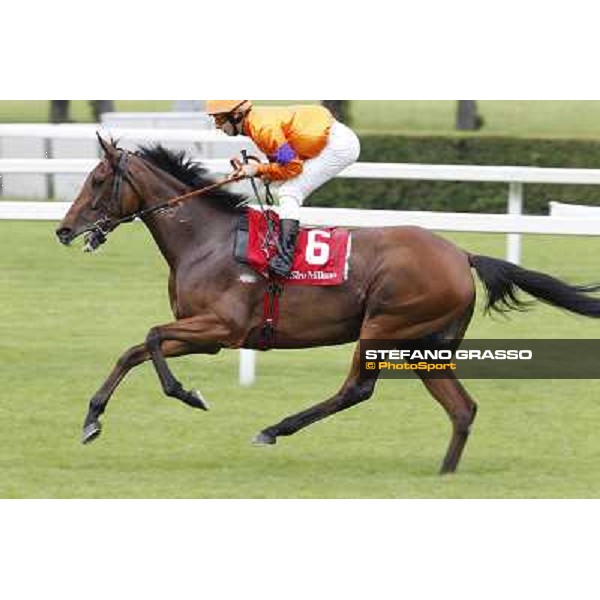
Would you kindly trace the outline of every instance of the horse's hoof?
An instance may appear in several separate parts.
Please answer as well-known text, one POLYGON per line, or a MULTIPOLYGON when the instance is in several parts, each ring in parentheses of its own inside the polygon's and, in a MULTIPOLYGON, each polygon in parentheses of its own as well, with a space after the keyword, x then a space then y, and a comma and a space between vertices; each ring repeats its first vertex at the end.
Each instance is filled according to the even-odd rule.
POLYGON ((203 398, 198 390, 193 390, 189 392, 188 391, 185 403, 192 407, 207 411, 208 411, 210 407, 206 400, 203 398))
POLYGON ((272 445, 276 444, 276 437, 270 435, 264 432, 261 432, 255 436, 251 442, 255 445, 272 445))
POLYGON ((82 444, 88 444, 95 440, 101 433, 101 424, 99 421, 95 421, 84 427, 82 438, 82 444))

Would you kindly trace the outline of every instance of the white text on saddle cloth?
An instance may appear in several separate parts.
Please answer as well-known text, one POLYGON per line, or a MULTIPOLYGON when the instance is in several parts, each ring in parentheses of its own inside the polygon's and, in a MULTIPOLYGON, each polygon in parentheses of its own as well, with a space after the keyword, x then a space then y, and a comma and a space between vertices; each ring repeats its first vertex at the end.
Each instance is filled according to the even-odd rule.
MULTIPOLYGON (((290 277, 286 280, 286 284, 331 286, 343 283, 348 278, 348 263, 351 246, 351 237, 348 229, 338 228, 301 228, 297 239, 295 255, 290 277)), ((277 252, 272 239, 278 237, 278 215, 267 210, 269 217, 274 225, 271 232, 267 232, 266 217, 260 212, 249 208, 247 213, 248 225, 248 243, 246 251, 246 263, 265 277, 268 272, 268 262, 277 252)))
POLYGON ((347 279, 348 271, 348 262, 351 244, 351 238, 348 230, 336 228, 328 228, 326 229, 302 229, 299 235, 293 266, 288 283, 293 284, 316 285, 338 285, 347 279))

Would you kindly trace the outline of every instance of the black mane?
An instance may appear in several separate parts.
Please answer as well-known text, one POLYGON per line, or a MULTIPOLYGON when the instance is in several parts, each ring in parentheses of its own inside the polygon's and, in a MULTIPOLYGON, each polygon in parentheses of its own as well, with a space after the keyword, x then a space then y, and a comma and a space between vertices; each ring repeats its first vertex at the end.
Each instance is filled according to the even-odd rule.
MULTIPOLYGON (((139 147, 136 154, 153 165, 170 174, 192 189, 198 189, 215 183, 214 179, 209 176, 208 171, 200 163, 194 162, 188 157, 184 151, 177 151, 166 148, 160 144, 139 147)), ((225 188, 218 188, 204 196, 216 206, 225 210, 236 212, 240 212, 249 201, 247 197, 227 191, 225 188)))

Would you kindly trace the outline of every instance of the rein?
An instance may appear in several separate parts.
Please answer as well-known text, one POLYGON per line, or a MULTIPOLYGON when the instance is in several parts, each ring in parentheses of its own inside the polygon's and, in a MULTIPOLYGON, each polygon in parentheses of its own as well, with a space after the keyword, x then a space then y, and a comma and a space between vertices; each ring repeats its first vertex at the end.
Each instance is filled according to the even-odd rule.
MULTIPOLYGON (((113 221, 105 216, 96 221, 87 232, 85 251, 93 251, 106 242, 108 234, 121 224, 129 222, 166 209, 191 198, 200 196, 229 183, 236 182, 246 177, 234 173, 227 177, 209 185, 170 199, 153 206, 142 209, 113 221)), ((258 345, 260 349, 266 350, 273 346, 279 315, 279 301, 284 289, 283 282, 278 280, 271 280, 266 287, 263 298, 263 323, 260 333, 258 345)), ((110 203, 122 212, 121 197, 123 180, 129 184, 140 201, 144 203, 144 197, 130 175, 127 169, 128 151, 122 150, 117 166, 113 166, 114 177, 111 194, 110 203)), ((280 252, 277 236, 274 231, 274 225, 264 207, 253 178, 251 178, 252 187, 267 224, 266 241, 270 238, 280 252)), ((267 205, 273 205, 273 199, 268 184, 265 184, 267 205)), ((242 154, 245 164, 250 160, 259 160, 249 156, 243 150, 242 154)), ((232 160, 232 165, 235 169, 238 165, 232 160)))
MULTIPOLYGON (((164 210, 179 203, 188 199, 202 195, 227 184, 235 182, 243 179, 243 176, 236 176, 232 175, 212 184, 170 199, 160 204, 143 209, 134 213, 115 222, 116 225, 160 211, 164 210)), ((130 183, 131 181, 129 177, 127 179, 130 183)))
MULTIPOLYGON (((89 231, 87 246, 90 251, 94 250, 105 242, 108 234, 121 224, 130 222, 138 218, 142 218, 153 213, 165 210, 181 202, 207 193, 224 185, 238 181, 245 177, 233 174, 212 184, 170 199, 159 204, 142 209, 114 221, 105 216, 95 222, 89 231)), ((111 195, 111 203, 120 206, 120 199, 123 180, 127 181, 141 201, 144 201, 144 197, 132 179, 127 169, 128 152, 122 149, 122 154, 116 167, 114 167, 115 175, 111 195)))
MULTIPOLYGON (((255 178, 251 176, 250 182, 260 210, 265 218, 267 225, 266 243, 271 243, 276 247, 278 252, 281 253, 281 249, 278 237, 275 232, 275 226, 263 204, 256 183, 255 178)), ((265 201, 268 206, 273 206, 275 203, 268 181, 262 181, 265 192, 265 201)), ((255 156, 248 154, 247 150, 243 149, 241 153, 244 164, 249 164, 250 160, 260 163, 260 159, 255 156)), ((239 168, 239 163, 233 158, 230 163, 234 169, 239 168)))

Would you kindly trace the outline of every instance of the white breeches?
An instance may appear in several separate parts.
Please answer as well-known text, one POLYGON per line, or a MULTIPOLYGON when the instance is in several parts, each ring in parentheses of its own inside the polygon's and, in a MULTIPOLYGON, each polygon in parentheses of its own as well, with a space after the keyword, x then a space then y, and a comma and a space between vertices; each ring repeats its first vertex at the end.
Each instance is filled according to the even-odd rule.
POLYGON ((360 141, 354 132, 342 123, 334 121, 330 129, 328 141, 319 155, 303 162, 303 170, 298 176, 286 181, 278 189, 279 208, 280 218, 300 220, 300 207, 308 196, 314 191, 357 160, 360 153, 360 141))

